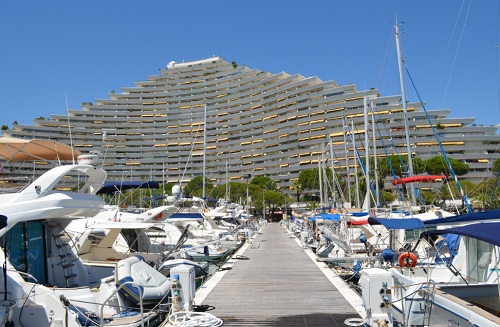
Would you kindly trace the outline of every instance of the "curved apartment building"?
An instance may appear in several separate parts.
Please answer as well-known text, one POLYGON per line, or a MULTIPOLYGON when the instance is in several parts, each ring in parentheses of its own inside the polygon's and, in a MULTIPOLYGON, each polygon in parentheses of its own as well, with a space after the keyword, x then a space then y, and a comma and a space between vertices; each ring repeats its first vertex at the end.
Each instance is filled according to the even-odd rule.
MULTIPOLYGON (((224 182, 227 168, 229 180, 244 181, 245 173, 253 176, 268 175, 282 188, 288 188, 304 169, 316 168, 324 150, 323 145, 331 138, 338 171, 346 173, 346 147, 350 175, 354 174, 354 147, 344 125, 352 126, 358 152, 364 154, 364 96, 373 97, 374 113, 383 141, 377 136, 378 157, 383 157, 382 143, 386 146, 388 154, 394 154, 396 149, 404 156, 407 152, 401 96, 382 96, 374 89, 358 91, 354 85, 339 85, 332 81, 323 81, 316 77, 304 77, 283 72, 276 74, 238 65, 219 57, 202 60, 179 63, 172 62, 157 75, 149 76, 147 80, 135 82, 135 87, 123 87, 121 91, 109 94, 109 98, 83 103, 82 110, 70 110, 67 115, 52 114, 50 119, 34 119, 34 126, 18 125, 3 134, 15 137, 52 139, 71 144, 81 152, 101 151, 109 180, 151 180, 178 183, 202 175, 205 149, 206 176, 214 181, 224 182)), ((428 113, 449 156, 467 163, 472 169, 466 178, 474 182, 491 175, 488 171, 496 156, 500 140, 496 126, 474 126, 474 118, 447 118, 451 110, 433 110, 428 113)), ((413 155, 424 159, 437 155, 441 151, 420 103, 408 103, 410 139, 413 155)), ((20 170, 29 175, 34 167, 25 165, 20 170)), ((43 162, 36 169, 43 169, 43 162)))

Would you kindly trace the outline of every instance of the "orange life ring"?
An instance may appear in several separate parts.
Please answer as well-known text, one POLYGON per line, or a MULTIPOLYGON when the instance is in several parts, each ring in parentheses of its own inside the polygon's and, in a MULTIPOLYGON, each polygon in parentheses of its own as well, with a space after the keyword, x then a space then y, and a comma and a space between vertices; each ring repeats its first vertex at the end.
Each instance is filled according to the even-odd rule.
POLYGON ((417 258, 415 254, 411 252, 404 252, 399 256, 398 261, 400 267, 415 267, 417 263, 417 258))

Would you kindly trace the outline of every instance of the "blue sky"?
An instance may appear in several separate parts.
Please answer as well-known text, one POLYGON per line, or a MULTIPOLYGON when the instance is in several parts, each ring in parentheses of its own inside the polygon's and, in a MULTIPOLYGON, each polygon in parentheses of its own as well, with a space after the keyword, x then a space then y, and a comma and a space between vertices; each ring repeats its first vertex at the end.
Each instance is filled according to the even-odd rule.
MULTIPOLYGON (((401 22, 403 55, 419 93, 429 109, 452 109, 450 117, 476 117, 476 124, 500 124, 498 57, 499 2, 491 0, 423 0, 419 1, 387 0, 263 1, 220 1, 162 0, 140 1, 121 0, 51 1, 21 1, 2 2, 0 13, 0 94, 0 124, 32 124, 33 118, 66 113, 66 98, 70 109, 79 109, 82 102, 107 99, 110 91, 133 86, 135 81, 145 80, 171 61, 180 62, 207 58, 216 55, 239 64, 265 71, 316 76, 325 81, 333 80, 339 84, 355 83, 358 90, 378 88, 382 95, 400 94, 393 27, 397 17, 401 22)), ((418 100, 407 77, 407 94, 410 101, 418 100)))

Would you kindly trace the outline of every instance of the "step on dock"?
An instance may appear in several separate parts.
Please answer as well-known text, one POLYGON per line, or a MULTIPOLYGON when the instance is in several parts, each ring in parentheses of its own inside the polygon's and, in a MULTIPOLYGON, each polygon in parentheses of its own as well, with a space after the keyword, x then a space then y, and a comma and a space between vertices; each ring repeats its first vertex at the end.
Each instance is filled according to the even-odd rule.
POLYGON ((321 263, 315 262, 313 255, 302 249, 296 238, 278 223, 269 223, 257 237, 240 252, 240 256, 229 260, 231 268, 215 275, 197 293, 194 303, 212 307, 208 312, 223 320, 224 326, 284 326, 288 327, 303 326, 355 326, 350 321, 359 321, 361 312, 359 297, 336 276, 334 272, 321 263))

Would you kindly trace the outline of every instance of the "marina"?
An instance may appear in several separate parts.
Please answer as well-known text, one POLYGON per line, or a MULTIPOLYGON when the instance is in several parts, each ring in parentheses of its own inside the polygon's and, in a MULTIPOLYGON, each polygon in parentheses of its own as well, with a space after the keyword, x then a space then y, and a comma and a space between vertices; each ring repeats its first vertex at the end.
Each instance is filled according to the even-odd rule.
POLYGON ((500 209, 500 161, 497 157, 500 142, 499 125, 478 126, 469 118, 448 118, 448 110, 427 110, 402 54, 400 24, 394 24, 394 33, 401 95, 382 95, 377 88, 359 90, 352 84, 343 85, 313 77, 265 72, 217 56, 188 62, 170 62, 156 74, 130 88, 110 93, 110 99, 82 103, 82 111, 67 111, 67 116, 40 117, 37 128, 64 129, 64 136, 36 139, 25 133, 27 126, 5 127, 0 140, 0 245, 0 326, 47 327, 121 326, 176 327, 262 326, 277 327, 500 327, 500 209), (405 75, 420 101, 406 99, 405 75))
POLYGON ((428 210, 426 218, 411 211, 390 216, 377 210, 337 213, 295 207, 291 214, 270 215, 267 220, 250 213, 249 208, 233 203, 218 203, 216 208, 207 207, 199 198, 178 198, 177 188, 164 206, 124 212, 120 206, 108 206, 98 194, 107 172, 96 165, 98 156, 80 155, 76 164, 55 167, 36 179, 20 192, 1 195, 0 233, 5 245, 0 252, 0 262, 3 266, 3 287, 4 301, 0 302, 3 325, 49 326, 134 326, 338 326, 406 327, 411 326, 499 326, 497 305, 491 299, 498 297, 500 210, 449 216, 436 209, 428 210), (86 183, 71 191, 59 188, 66 176, 75 172, 85 177, 86 183))

